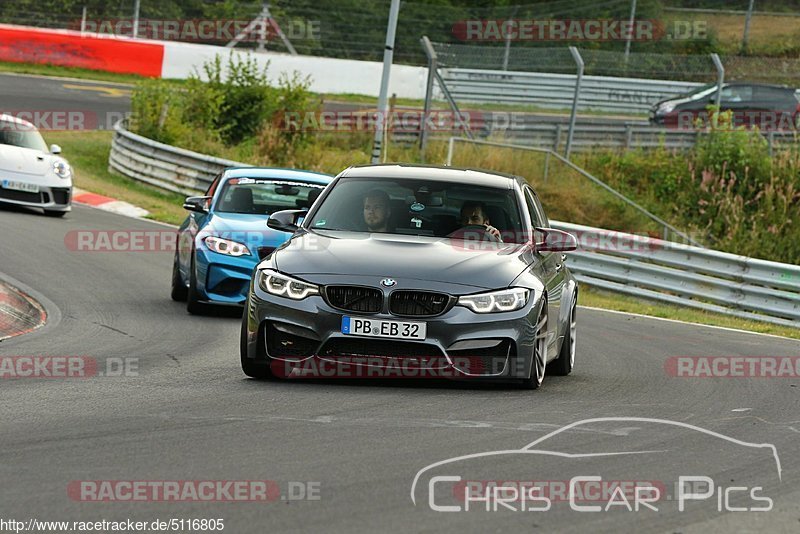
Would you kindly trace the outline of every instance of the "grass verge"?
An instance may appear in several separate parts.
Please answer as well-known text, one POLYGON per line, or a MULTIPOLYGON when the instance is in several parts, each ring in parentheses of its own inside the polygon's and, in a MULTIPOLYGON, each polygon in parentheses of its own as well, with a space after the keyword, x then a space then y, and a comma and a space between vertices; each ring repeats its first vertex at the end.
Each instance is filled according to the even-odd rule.
POLYGON ((768 323, 737 318, 725 315, 627 296, 592 288, 586 285, 581 285, 579 295, 579 305, 639 314, 661 318, 708 325, 724 327, 780 336, 789 338, 800 339, 800 329, 775 325, 768 323))
POLYGON ((41 64, 28 63, 0 62, 0 73, 10 73, 72 78, 85 79, 89 81, 98 81, 133 84, 146 78, 133 74, 121 74, 88 69, 41 64))
POLYGON ((172 224, 179 224, 187 216, 182 207, 183 196, 170 192, 166 192, 128 178, 110 173, 108 169, 108 161, 112 132, 108 131, 87 131, 45 132, 47 142, 61 145, 64 156, 68 159, 74 170, 74 182, 75 186, 89 191, 129 202, 150 211, 148 218, 172 224))

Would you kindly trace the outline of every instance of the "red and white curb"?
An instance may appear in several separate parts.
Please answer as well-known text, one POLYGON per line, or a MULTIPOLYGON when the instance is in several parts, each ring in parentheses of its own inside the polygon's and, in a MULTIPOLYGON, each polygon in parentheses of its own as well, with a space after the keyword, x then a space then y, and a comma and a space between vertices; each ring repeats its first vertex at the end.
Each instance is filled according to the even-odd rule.
POLYGON ((20 290, 0 281, 0 341, 18 335, 30 332, 44 325, 47 319, 47 315, 43 307, 33 298, 20 290))
POLYGON ((80 204, 87 205, 100 209, 126 216, 139 218, 147 216, 149 212, 142 208, 133 205, 127 202, 116 200, 116 199, 74 188, 73 191, 73 202, 80 204))

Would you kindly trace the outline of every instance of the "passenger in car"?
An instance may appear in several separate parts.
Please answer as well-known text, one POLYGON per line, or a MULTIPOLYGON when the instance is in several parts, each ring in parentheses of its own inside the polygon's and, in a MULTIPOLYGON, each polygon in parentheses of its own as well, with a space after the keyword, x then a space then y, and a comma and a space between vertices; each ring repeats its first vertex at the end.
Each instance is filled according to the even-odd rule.
POLYGON ((363 203, 363 218, 369 232, 385 232, 389 231, 389 219, 391 214, 390 203, 390 197, 385 191, 378 189, 373 189, 365 195, 363 203))
POLYGON ((475 225, 485 227, 487 233, 502 241, 500 231, 496 228, 490 225, 485 203, 474 201, 466 201, 461 208, 461 224, 465 226, 475 225))

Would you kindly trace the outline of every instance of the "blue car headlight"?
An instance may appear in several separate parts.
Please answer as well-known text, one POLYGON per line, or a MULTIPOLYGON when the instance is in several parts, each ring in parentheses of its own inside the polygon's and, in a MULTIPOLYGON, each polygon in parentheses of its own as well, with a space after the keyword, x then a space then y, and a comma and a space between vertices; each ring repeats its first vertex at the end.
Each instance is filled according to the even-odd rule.
POLYGON ((489 292, 472 295, 461 296, 458 300, 458 305, 464 306, 476 313, 489 313, 515 311, 522 308, 527 304, 530 293, 530 289, 516 287, 503 290, 489 292))
POLYGON ((242 243, 213 236, 207 236, 202 240, 211 251, 222 254, 237 257, 250 254, 248 247, 242 243))
POLYGON ((261 289, 270 294, 287 298, 294 300, 301 300, 309 296, 319 294, 319 289, 316 285, 307 283, 285 275, 271 269, 262 269, 258 271, 258 284, 261 289))

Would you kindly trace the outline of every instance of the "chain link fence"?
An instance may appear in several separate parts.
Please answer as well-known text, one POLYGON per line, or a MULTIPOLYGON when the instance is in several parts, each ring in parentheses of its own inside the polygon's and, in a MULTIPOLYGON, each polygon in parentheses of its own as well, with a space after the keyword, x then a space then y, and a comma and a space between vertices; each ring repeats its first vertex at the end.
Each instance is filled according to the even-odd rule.
MULTIPOLYGON (((625 54, 626 42, 618 37, 592 40, 546 39, 471 39, 462 32, 467 24, 512 21, 548 21, 629 20, 633 0, 549 0, 502 6, 468 6, 418 0, 406 0, 401 5, 394 58, 397 63, 424 65, 428 61, 418 42, 423 34, 437 43, 441 66, 449 67, 572 74, 576 71, 566 47, 577 46, 585 62, 586 75, 711 82, 716 78, 708 53, 721 52, 728 78, 800 86, 800 0, 755 0, 749 27, 749 55, 739 55, 750 0, 636 0, 635 20, 652 21, 659 29, 652 39, 632 39, 629 54, 625 54), (751 57, 761 49, 771 57, 751 57)), ((258 17, 267 3, 274 19, 298 54, 381 61, 388 15, 387 3, 356 0, 273 0, 269 2, 228 0, 140 0, 139 16, 142 21, 203 20, 248 22, 258 17)), ((83 18, 91 22, 133 20, 136 0, 18 0, 0 3, 0 23, 80 30, 83 18)), ((290 52, 283 40, 270 33, 266 49, 281 52, 290 52)), ((246 39, 237 46, 257 48, 256 39, 246 39)), ((192 41, 226 44, 224 40, 205 40, 192 37, 192 41)))
MULTIPOLYGON (((198 20, 202 19, 250 21, 258 16, 266 3, 272 14, 299 54, 379 61, 382 57, 388 13, 388 2, 353 0, 273 0, 269 2, 228 0, 224 1, 200 0, 140 0, 139 16, 143 20, 198 20)), ((632 0, 549 0, 501 6, 473 6, 421 0, 406 0, 401 5, 394 58, 399 63, 424 64, 425 58, 418 45, 419 37, 427 35, 436 42, 470 42, 461 30, 471 22, 535 21, 628 20, 631 15, 632 0)), ((84 12, 89 20, 132 20, 136 0, 16 0, 0 3, 0 22, 52 28, 79 29, 84 12)), ((708 48, 709 40, 701 37, 686 41, 678 39, 633 40, 629 45, 632 51, 659 53, 684 52, 708 48)), ((662 23, 666 17, 661 0, 636 0, 635 19, 662 23)), ((535 49, 553 47, 552 39, 519 39, 512 43, 512 48, 535 49)), ((625 50, 626 42, 618 37, 594 41, 587 46, 602 50, 625 50)), ((288 51, 281 39, 272 37, 267 48, 276 51, 288 51)), ((488 46, 505 49, 506 43, 501 39, 484 42, 488 46)), ((575 40, 563 39, 563 44, 578 44, 575 40)), ((255 46, 251 41, 240 46, 255 46)))

